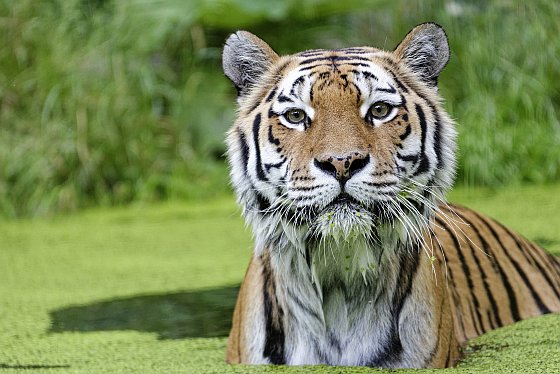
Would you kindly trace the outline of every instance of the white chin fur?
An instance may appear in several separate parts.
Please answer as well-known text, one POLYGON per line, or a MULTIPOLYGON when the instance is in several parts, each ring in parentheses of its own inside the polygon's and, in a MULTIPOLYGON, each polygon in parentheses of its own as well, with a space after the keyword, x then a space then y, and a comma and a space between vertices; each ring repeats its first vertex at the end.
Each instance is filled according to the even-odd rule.
POLYGON ((317 216, 310 229, 310 233, 316 237, 324 240, 333 239, 337 242, 342 241, 350 241, 359 237, 371 237, 374 226, 374 218, 370 212, 354 202, 346 202, 333 205, 329 205, 317 216))

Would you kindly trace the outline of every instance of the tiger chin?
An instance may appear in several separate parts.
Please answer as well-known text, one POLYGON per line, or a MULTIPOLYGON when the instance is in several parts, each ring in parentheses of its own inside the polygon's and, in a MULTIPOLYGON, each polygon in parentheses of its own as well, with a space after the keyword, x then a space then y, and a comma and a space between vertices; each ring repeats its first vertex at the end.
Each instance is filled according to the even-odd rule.
POLYGON ((463 343, 488 331, 528 317, 560 311, 560 262, 532 243, 493 220, 467 208, 446 203, 444 196, 453 183, 455 168, 455 124, 443 108, 437 86, 438 76, 450 57, 447 38, 441 26, 429 22, 413 28, 393 52, 367 47, 307 51, 280 57, 265 42, 244 30, 229 36, 223 51, 223 69, 238 91, 238 116, 227 138, 232 183, 246 219, 252 227, 255 240, 254 252, 237 300, 227 347, 227 363, 306 365, 321 364, 394 368, 451 367, 460 359, 463 343))

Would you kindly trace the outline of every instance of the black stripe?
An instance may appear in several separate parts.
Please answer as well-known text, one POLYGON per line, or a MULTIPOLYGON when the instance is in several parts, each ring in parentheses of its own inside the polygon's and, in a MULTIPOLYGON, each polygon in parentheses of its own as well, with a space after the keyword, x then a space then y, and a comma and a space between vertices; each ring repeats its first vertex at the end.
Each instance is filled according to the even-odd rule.
POLYGON ((297 53, 297 56, 304 56, 318 55, 322 55, 327 52, 328 52, 328 50, 322 49, 311 49, 313 50, 308 50, 297 53))
POLYGON ((397 158, 401 159, 403 161, 411 162, 416 163, 418 160, 420 156, 420 154, 410 155, 401 155, 401 154, 397 152, 397 158))
MULTIPOLYGON (((444 366, 446 368, 448 368, 450 364, 451 354, 451 349, 452 339, 449 339, 451 343, 450 345, 449 343, 446 359, 444 366)), ((452 331, 452 329, 449 330, 452 331)))
POLYGON ((418 116, 421 129, 421 144, 420 157, 420 161, 419 165, 417 169, 414 173, 414 177, 429 170, 430 166, 430 163, 425 153, 425 145, 427 133, 427 125, 425 115, 419 104, 415 104, 415 109, 418 116))
POLYGON ((324 67, 328 67, 333 66, 330 64, 315 64, 317 65, 312 65, 299 68, 299 70, 300 72, 314 69, 315 68, 323 66, 324 67))
MULTIPOLYGON (((477 331, 478 335, 479 335, 483 332, 483 328, 480 324, 482 319, 480 312, 480 304, 478 299, 474 291, 474 286, 473 281, 471 277, 470 271, 460 244, 457 237, 447 223, 438 217, 435 218, 438 224, 447 231, 452 240, 461 265, 461 268, 465 277, 472 301, 473 302, 478 320, 479 323, 473 323, 473 325, 477 331)), ((473 317, 473 322, 477 322, 474 319, 474 314, 473 317)))
POLYGON ((405 302, 411 294, 415 277, 419 264, 419 248, 414 248, 413 250, 403 255, 400 260, 400 278, 393 296, 391 304, 393 305, 392 318, 392 322, 389 333, 389 336, 382 350, 366 365, 375 367, 386 366, 390 363, 399 361, 403 352, 403 348, 399 332, 399 321, 401 312, 405 302))
POLYGON ((261 119, 261 115, 259 112, 255 117, 253 124, 253 138, 255 151, 256 161, 256 168, 257 178, 262 181, 269 181, 265 174, 261 162, 261 158, 259 142, 259 134, 261 119))
POLYGON ((397 183, 395 182, 373 182, 365 181, 362 183, 364 183, 369 186, 376 187, 389 187, 397 185, 397 183))
POLYGON ((559 274, 560 274, 560 259, 558 258, 556 258, 551 255, 548 256, 551 257, 554 262, 553 263, 559 274))
POLYGON ((275 145, 278 146, 280 145, 280 140, 273 135, 272 130, 272 125, 270 125, 268 129, 268 140, 270 143, 275 145))
POLYGON ((528 242, 529 244, 542 260, 546 265, 546 267, 550 269, 551 272, 556 274, 559 278, 557 279, 560 285, 560 259, 547 252, 541 248, 537 245, 529 241, 528 242))
POLYGON ((332 60, 332 56, 320 56, 322 57, 318 57, 310 58, 300 61, 300 65, 304 65, 319 61, 330 61, 332 60))
POLYGON ((441 127, 439 115, 434 111, 433 113, 435 117, 435 121, 434 126, 435 126, 434 133, 434 151, 436 155, 437 159, 437 161, 436 168, 440 170, 444 167, 443 161, 441 153, 441 127))
POLYGON ((437 110, 433 103, 428 100, 425 96, 418 92, 415 93, 427 104, 435 118, 434 141, 434 151, 437 157, 437 161, 436 168, 441 170, 445 166, 443 163, 443 159, 441 155, 441 120, 437 110))
POLYGON ((260 104, 260 98, 256 99, 252 106, 250 108, 248 112, 247 113, 249 114, 253 112, 253 111, 257 109, 260 104))
POLYGON ((396 93, 396 89, 392 86, 390 85, 389 84, 390 88, 376 88, 376 91, 391 93, 396 93))
POLYGON ((345 55, 343 56, 330 56, 311 58, 301 61, 300 64, 303 65, 319 61, 332 61, 332 63, 335 63, 339 61, 348 61, 352 60, 365 61, 372 61, 368 58, 360 56, 345 55))
POLYGON ((404 133, 399 136, 402 141, 404 141, 411 133, 411 127, 410 123, 408 123, 404 133))
POLYGON ((292 85, 290 92, 290 95, 295 96, 295 91, 296 87, 304 82, 304 76, 300 76, 300 77, 296 79, 292 85))
POLYGON ((526 287, 531 294, 541 313, 546 314, 552 311, 545 305, 540 296, 535 290, 533 285, 528 278, 527 274, 525 272, 518 262, 512 257, 507 249, 501 242, 498 235, 494 229, 486 219, 477 213, 473 211, 473 214, 477 216, 488 228, 496 239, 504 249, 504 253, 513 265, 523 281, 526 287))
POLYGON ((368 68, 372 66, 369 65, 364 63, 345 63, 345 65, 355 66, 366 67, 368 68))
POLYGON ((252 184, 252 190, 255 191, 255 196, 258 207, 258 212, 260 213, 264 213, 269 210, 271 206, 267 199, 260 193, 256 191, 256 189, 252 184))
POLYGON ((303 303, 301 299, 294 294, 291 288, 292 287, 287 287, 288 295, 291 299, 293 301, 307 314, 314 318, 315 319, 321 322, 323 321, 320 315, 315 311, 308 306, 303 303))
POLYGON ((271 102, 274 97, 277 91, 277 87, 274 87, 270 92, 266 99, 266 102, 271 102))
POLYGON ((365 78, 370 79, 377 81, 378 81, 378 79, 373 73, 366 71, 361 71, 361 73, 365 78))
POLYGON ((480 317, 479 309, 473 309, 473 304, 468 302, 468 306, 471 317, 471 320, 472 324, 476 331, 478 337, 479 336, 483 334, 484 330, 480 323, 481 315, 480 317), (478 316, 476 318, 475 315, 475 310, 478 316))
POLYGON ((297 191, 312 191, 318 188, 321 188, 326 186, 325 184, 321 184, 321 185, 310 186, 306 187, 294 187, 290 190, 297 191))
POLYGON ((289 172, 289 168, 287 167, 285 172, 283 176, 281 177, 280 182, 282 183, 286 182, 287 177, 289 172))
MULTIPOLYGON (((311 273, 311 255, 310 250, 311 246, 309 244, 305 246, 305 258, 307 266, 311 273)), ((312 278, 313 280, 313 277, 312 278)))
POLYGON ((272 106, 269 109, 268 114, 268 118, 271 118, 276 117, 280 115, 280 113, 277 113, 273 111, 272 106))
POLYGON ((523 245, 515 235, 508 229, 500 223, 494 220, 491 221, 496 224, 504 230, 515 242, 518 248, 521 253, 528 261, 532 263, 534 267, 538 268, 540 273, 543 275, 555 294, 560 300, 560 293, 557 288, 553 286, 553 280, 549 276, 548 272, 546 270, 533 255, 533 254, 529 247, 523 245))
POLYGON ((409 91, 409 89, 399 80, 394 72, 390 69, 386 68, 386 69, 391 75, 397 85, 403 92, 408 93, 409 91))
POLYGON ((247 171, 249 154, 249 147, 244 134, 241 130, 238 130, 238 134, 241 152, 241 157, 243 164, 245 175, 247 175, 247 171))
MULTIPOLYGON (((516 321, 522 320, 519 311, 518 302, 509 279, 506 273, 498 261, 494 260, 493 263, 498 271, 507 293, 513 320, 516 321)), ((495 259, 491 250, 491 248, 487 241, 484 238, 477 227, 473 223, 466 219, 464 215, 460 213, 458 209, 453 209, 453 212, 462 218, 466 223, 470 224, 471 228, 477 236, 483 247, 483 251, 488 254, 490 258, 495 259)), ((496 238, 498 244, 504 248, 502 243, 496 238)))
POLYGON ((281 103, 285 102, 289 102, 292 103, 295 101, 292 98, 288 97, 283 94, 280 94, 277 99, 279 103, 280 101, 281 103))
MULTIPOLYGON (((456 309, 460 309, 460 304, 459 297, 457 293, 457 286, 455 283, 454 279, 453 272, 450 267, 447 267, 447 271, 453 287, 451 288, 453 301, 454 303, 454 308, 456 309)), ((460 330, 465 336, 465 329, 462 315, 458 313, 457 315, 460 328, 460 330)), ((438 244, 439 248, 443 251, 442 247, 438 244)))
POLYGON ((347 48, 343 48, 335 49, 336 52, 338 52, 353 53, 358 54, 371 54, 372 52, 371 50, 363 49, 365 48, 355 47, 349 47, 347 48))
POLYGON ((283 157, 280 162, 276 163, 265 163, 264 165, 267 172, 269 172, 271 168, 279 168, 287 161, 287 157, 283 157))
MULTIPOLYGON (((443 312, 443 308, 445 300, 446 300, 446 296, 442 296, 441 299, 438 313, 435 314, 439 315, 439 319, 438 326, 436 330, 437 338, 433 348, 423 367, 428 367, 428 366, 434 359, 439 350, 440 340, 441 340, 442 324, 444 316, 443 312)), ((448 350, 450 349, 450 345, 448 345, 448 350)))
POLYGON ((488 283, 487 275, 482 266, 476 254, 476 249, 474 249, 470 242, 468 244, 472 252, 472 255, 477 267, 478 271, 481 275, 482 280, 485 292, 488 299, 490 303, 492 315, 496 317, 494 319, 496 323, 493 323, 491 318, 487 318, 492 330, 493 329, 504 325, 500 318, 497 304, 493 294, 488 283))
POLYGON ((278 304, 278 300, 276 294, 276 286, 273 277, 272 270, 268 259, 262 256, 261 260, 263 264, 263 291, 266 335, 263 353, 263 356, 269 359, 272 364, 285 364, 284 346, 285 344, 285 336, 283 328, 283 310, 278 304))

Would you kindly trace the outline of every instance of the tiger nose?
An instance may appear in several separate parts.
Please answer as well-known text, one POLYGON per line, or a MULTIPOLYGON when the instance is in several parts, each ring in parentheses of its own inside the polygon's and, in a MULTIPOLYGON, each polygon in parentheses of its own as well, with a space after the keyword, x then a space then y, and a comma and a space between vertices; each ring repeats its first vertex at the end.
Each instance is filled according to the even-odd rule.
POLYGON ((327 155, 314 159, 314 163, 316 167, 327 174, 331 175, 340 182, 344 183, 368 164, 370 160, 369 154, 364 154, 357 152, 351 153, 353 154, 343 156, 327 155))

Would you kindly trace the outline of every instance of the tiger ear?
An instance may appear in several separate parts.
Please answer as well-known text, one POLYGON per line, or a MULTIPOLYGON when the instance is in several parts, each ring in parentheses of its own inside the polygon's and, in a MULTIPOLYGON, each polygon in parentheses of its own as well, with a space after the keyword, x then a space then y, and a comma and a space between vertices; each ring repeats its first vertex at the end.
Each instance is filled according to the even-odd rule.
POLYGON ((401 59, 416 73, 425 81, 431 85, 436 86, 438 76, 449 60, 449 47, 447 37, 442 27, 434 23, 424 23, 417 26, 411 30, 397 47, 394 53, 401 59))
POLYGON ((278 58, 278 55, 262 40, 256 36, 246 31, 239 31, 229 36, 224 47, 222 59, 224 73, 234 84, 238 92, 238 96, 242 96, 246 94, 250 88, 270 67, 278 58))

